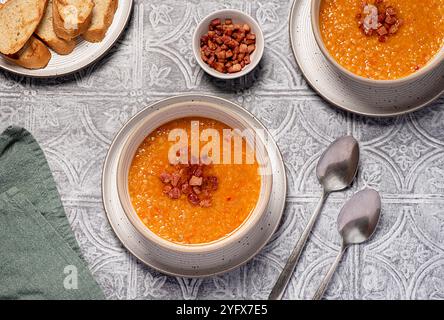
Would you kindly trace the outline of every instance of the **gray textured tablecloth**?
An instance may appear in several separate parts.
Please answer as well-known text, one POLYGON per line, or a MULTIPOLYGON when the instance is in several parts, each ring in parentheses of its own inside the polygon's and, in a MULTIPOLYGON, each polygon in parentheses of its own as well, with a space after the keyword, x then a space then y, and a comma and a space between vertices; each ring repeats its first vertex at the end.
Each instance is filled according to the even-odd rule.
POLYGON ((328 202, 289 287, 286 298, 307 298, 312 295, 339 248, 339 237, 336 231, 335 222, 340 205, 356 191, 368 185, 381 191, 383 199, 383 215, 377 235, 369 244, 349 250, 328 292, 328 298, 349 299, 444 299, 444 97, 422 111, 402 117, 382 120, 361 117, 336 110, 316 96, 303 80, 290 50, 288 31, 288 17, 292 0, 185 1, 181 0, 136 0, 132 19, 125 35, 105 58, 87 69, 68 77, 50 80, 29 79, 0 72, 0 131, 12 124, 23 126, 33 133, 43 148, 55 177, 68 216, 90 268, 109 299, 197 299, 222 298, 259 299, 267 296, 292 247, 299 236, 320 195, 320 189, 314 174, 315 161, 328 144, 338 136, 352 134, 361 141, 362 165, 357 182, 350 191, 332 196, 328 202), (101 167, 109 145, 115 134, 133 113, 159 99, 190 92, 214 94, 236 102, 254 113, 272 132, 282 151, 287 168, 289 189, 286 209, 282 224, 272 241, 248 264, 225 275, 202 280, 167 277, 143 265, 123 248, 108 224, 101 201, 101 167), (194 60, 190 43, 193 31, 198 21, 209 12, 222 7, 239 8, 253 15, 264 28, 267 46, 261 67, 256 73, 256 82, 248 89, 221 84, 205 75, 194 60))

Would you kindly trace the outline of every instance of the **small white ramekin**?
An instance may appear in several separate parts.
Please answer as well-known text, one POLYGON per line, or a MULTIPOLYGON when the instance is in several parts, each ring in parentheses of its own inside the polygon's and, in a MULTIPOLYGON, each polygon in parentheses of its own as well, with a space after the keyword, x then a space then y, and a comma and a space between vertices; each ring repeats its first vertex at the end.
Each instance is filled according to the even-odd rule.
POLYGON ((229 80, 238 78, 246 75, 256 68, 263 56, 265 46, 264 35, 259 25, 255 19, 239 10, 229 9, 223 9, 215 12, 207 16, 199 23, 194 32, 193 41, 193 52, 198 63, 205 72, 212 76, 220 79, 229 80), (200 38, 208 32, 210 22, 217 18, 223 20, 227 18, 232 19, 234 24, 248 24, 251 28, 252 32, 256 34, 256 50, 250 55, 251 63, 243 68, 240 72, 229 74, 225 74, 217 71, 204 62, 201 56, 200 45, 200 38))
POLYGON ((427 65, 410 75, 399 79, 391 80, 376 80, 357 75, 347 69, 338 63, 332 56, 326 47, 323 41, 320 30, 320 23, 319 19, 321 2, 324 0, 311 0, 311 20, 313 33, 317 43, 321 51, 329 63, 332 65, 343 74, 355 81, 373 87, 384 87, 389 88, 404 85, 415 81, 432 72, 442 63, 444 62, 444 45, 441 49, 429 62, 427 65))
MULTIPOLYGON (((251 132, 255 132, 254 128, 244 119, 227 109, 215 104, 197 105, 186 103, 176 104, 159 109, 149 115, 132 131, 124 145, 119 158, 117 172, 117 186, 119 199, 123 209, 130 222, 142 236, 155 245, 170 251, 187 254, 200 254, 211 253, 220 250, 237 242, 251 232, 257 225, 262 216, 266 213, 270 199, 272 187, 272 174, 262 175, 260 195, 256 206, 244 223, 230 234, 222 239, 206 244, 195 244, 187 245, 171 242, 157 235, 144 225, 133 208, 129 194, 128 185, 128 176, 130 167, 138 147, 149 134, 162 125, 174 120, 187 117, 203 117, 218 120, 233 128, 237 128, 241 130, 247 129, 251 132)), ((259 135, 255 135, 255 141, 260 147, 256 149, 256 157, 263 168, 262 172, 271 173, 271 163, 265 147, 265 143, 259 135)), ((247 134, 247 141, 251 141, 252 137, 247 134)))

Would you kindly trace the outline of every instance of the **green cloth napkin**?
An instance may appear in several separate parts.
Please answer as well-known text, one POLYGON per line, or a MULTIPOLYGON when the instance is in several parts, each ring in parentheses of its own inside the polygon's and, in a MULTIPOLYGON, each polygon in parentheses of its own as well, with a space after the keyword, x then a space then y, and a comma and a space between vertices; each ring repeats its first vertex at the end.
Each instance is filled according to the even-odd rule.
POLYGON ((0 137, 0 299, 104 299, 104 295, 92 276, 81 254, 62 205, 55 183, 43 152, 31 134, 22 128, 10 127, 0 137))

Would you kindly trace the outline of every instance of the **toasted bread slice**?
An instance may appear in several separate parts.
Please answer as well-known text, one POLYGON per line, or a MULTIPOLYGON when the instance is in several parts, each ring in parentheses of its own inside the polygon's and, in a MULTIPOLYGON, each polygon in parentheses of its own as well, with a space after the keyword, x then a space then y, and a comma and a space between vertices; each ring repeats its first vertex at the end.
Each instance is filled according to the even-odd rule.
POLYGON ((28 41, 23 48, 16 53, 11 55, 5 55, 5 58, 9 61, 16 64, 28 69, 40 69, 45 68, 48 64, 51 58, 51 54, 49 50, 45 45, 45 44, 32 35, 28 41))
POLYGON ((76 45, 76 40, 65 40, 58 37, 55 33, 53 26, 53 8, 52 4, 53 0, 48 0, 48 4, 44 15, 40 23, 35 32, 35 33, 43 42, 57 53, 61 55, 66 55, 72 52, 76 45))
POLYGON ((118 7, 118 0, 94 0, 95 3, 91 25, 88 29, 82 36, 86 41, 92 42, 98 42, 102 41, 105 37, 107 31, 113 21, 115 13, 118 7))
POLYGON ((71 40, 84 33, 89 27, 91 23, 94 5, 93 0, 53 0, 53 24, 55 33, 60 38, 67 40, 71 40))
POLYGON ((3 4, 0 8, 0 52, 7 55, 17 53, 26 43, 34 32, 43 17, 47 2, 47 0, 10 0, 3 4))

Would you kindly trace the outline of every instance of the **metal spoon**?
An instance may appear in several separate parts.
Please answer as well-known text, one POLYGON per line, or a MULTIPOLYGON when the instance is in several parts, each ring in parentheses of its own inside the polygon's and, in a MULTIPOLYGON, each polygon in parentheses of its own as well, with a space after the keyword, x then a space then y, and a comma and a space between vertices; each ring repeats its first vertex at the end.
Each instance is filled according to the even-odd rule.
POLYGON ((310 219, 296 246, 290 256, 273 289, 268 300, 280 300, 284 294, 303 249, 316 221, 327 198, 330 193, 342 190, 350 186, 357 172, 359 160, 359 146, 357 141, 351 136, 344 136, 334 141, 322 155, 318 163, 316 171, 317 177, 323 188, 323 193, 318 205, 310 219))
POLYGON ((370 189, 366 189, 357 193, 345 204, 340 213, 337 222, 338 226, 338 230, 342 238, 342 242, 341 249, 334 263, 327 273, 312 300, 319 300, 321 299, 347 248, 351 245, 360 244, 368 240, 373 234, 377 226, 380 217, 381 207, 381 199, 377 191, 370 189))

